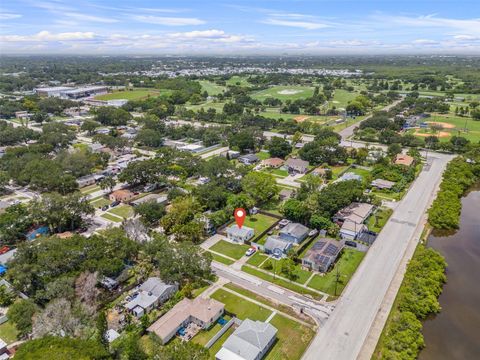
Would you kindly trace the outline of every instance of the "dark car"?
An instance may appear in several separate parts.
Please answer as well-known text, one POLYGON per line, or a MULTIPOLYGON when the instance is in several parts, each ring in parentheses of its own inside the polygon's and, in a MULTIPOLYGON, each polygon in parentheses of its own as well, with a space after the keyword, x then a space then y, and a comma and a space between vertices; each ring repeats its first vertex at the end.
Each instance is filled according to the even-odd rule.
POLYGON ((108 210, 109 206, 110 205, 105 205, 100 209, 103 211, 104 211, 108 210))
POLYGON ((357 243, 353 241, 347 241, 344 243, 348 246, 355 247, 357 247, 357 243))
POLYGON ((120 201, 115 201, 111 203, 110 206, 111 207, 115 207, 120 204, 120 201))

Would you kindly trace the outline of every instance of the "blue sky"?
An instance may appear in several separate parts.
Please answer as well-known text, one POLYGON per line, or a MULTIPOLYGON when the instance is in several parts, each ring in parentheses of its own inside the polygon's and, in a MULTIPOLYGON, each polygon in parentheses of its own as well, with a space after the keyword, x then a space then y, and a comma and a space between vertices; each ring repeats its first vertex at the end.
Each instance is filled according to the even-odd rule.
POLYGON ((416 0, 351 1, 337 0, 249 0, 145 1, 106 0, 102 1, 24 0, 7 1, 0 1, 0 53, 122 54, 210 54, 214 55, 257 54, 383 54, 445 53, 480 54, 480 1, 416 0))

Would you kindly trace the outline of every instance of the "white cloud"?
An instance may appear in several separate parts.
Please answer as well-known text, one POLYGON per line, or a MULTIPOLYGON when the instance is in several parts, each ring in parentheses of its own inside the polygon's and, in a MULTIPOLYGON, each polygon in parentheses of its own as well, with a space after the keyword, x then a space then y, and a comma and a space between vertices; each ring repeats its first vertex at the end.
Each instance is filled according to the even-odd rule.
POLYGON ((77 12, 62 12, 62 15, 77 20, 89 22, 110 23, 115 23, 119 21, 117 19, 104 17, 96 16, 91 15, 77 12))
POLYGON ((20 14, 5 12, 2 13, 0 13, 0 20, 10 20, 20 18, 23 16, 20 14))
POLYGON ((170 26, 182 26, 201 25, 206 23, 205 21, 197 18, 177 17, 168 17, 145 15, 135 15, 131 17, 134 20, 145 23, 161 25, 170 26))
POLYGON ((70 41, 91 40, 96 38, 96 35, 92 32, 76 32, 52 33, 48 31, 41 31, 33 35, 0 35, 0 42, 41 42, 64 41, 70 41))
POLYGON ((272 25, 292 27, 301 28, 309 30, 314 30, 316 29, 327 28, 331 26, 323 23, 308 21, 290 20, 286 19, 272 18, 268 18, 266 19, 261 21, 261 23, 272 25))
POLYGON ((441 44, 438 41, 429 39, 417 39, 412 42, 413 44, 422 45, 436 45, 441 44))

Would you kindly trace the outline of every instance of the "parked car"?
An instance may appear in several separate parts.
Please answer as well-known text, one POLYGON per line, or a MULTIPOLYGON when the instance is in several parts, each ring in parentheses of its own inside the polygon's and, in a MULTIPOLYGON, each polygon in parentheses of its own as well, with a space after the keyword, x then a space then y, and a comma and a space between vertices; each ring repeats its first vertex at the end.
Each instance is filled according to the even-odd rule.
POLYGON ((111 203, 110 206, 111 207, 113 208, 114 207, 118 206, 120 203, 120 201, 115 201, 111 203))
POLYGON ((104 211, 108 210, 109 206, 110 205, 105 205, 100 209, 103 211, 104 211))
POLYGON ((256 252, 256 248, 252 246, 253 247, 251 247, 247 250, 245 254, 247 257, 252 255, 256 252))
POLYGON ((318 234, 318 230, 316 229, 314 229, 310 231, 308 235, 308 236, 313 237, 317 235, 318 234))
POLYGON ((348 246, 355 247, 357 247, 357 243, 353 241, 349 241, 351 240, 347 241, 344 243, 348 246))

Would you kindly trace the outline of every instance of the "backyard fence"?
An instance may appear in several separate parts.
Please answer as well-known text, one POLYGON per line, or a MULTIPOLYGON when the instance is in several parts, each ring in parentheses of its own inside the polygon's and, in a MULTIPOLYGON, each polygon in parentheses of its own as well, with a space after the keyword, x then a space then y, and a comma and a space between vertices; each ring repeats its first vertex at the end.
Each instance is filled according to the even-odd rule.
POLYGON ((236 318, 234 317, 232 317, 213 337, 206 343, 205 348, 209 349, 210 348, 211 348, 220 337, 235 323, 236 323, 236 318))

